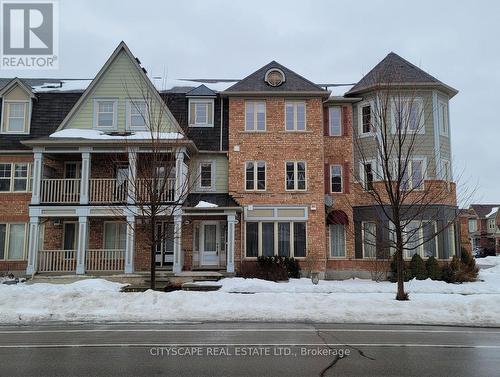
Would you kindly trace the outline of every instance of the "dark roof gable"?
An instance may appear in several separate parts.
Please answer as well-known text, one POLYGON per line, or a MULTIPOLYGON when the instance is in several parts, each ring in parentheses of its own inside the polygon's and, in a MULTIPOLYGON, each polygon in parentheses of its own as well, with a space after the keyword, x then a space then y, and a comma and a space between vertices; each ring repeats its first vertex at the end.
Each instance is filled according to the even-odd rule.
POLYGON ((191 97, 215 97, 216 93, 203 84, 201 84, 201 85, 191 90, 186 93, 186 96, 191 97))
POLYGON ((409 84, 442 86, 451 96, 455 95, 457 91, 403 58, 395 53, 391 52, 371 70, 350 90, 346 93, 347 95, 359 93, 381 84, 409 84))
POLYGON ((312 92, 328 94, 328 92, 319 86, 310 81, 275 61, 272 61, 248 76, 239 81, 224 91, 225 93, 229 94, 239 92, 274 92, 278 93, 283 92, 312 92), (279 86, 273 87, 266 83, 264 79, 266 72, 272 68, 276 68, 284 72, 285 78, 285 82, 279 86))

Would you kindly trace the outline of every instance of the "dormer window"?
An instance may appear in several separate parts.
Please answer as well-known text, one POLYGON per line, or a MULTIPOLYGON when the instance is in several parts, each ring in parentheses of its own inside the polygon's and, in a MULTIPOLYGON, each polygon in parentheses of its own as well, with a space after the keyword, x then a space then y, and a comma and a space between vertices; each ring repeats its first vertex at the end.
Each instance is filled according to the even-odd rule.
POLYGON ((116 129, 117 100, 113 99, 96 99, 94 104, 95 114, 95 128, 104 129, 116 129))
POLYGON ((4 106, 4 119, 2 127, 2 133, 17 134, 25 134, 29 133, 29 127, 27 119, 28 115, 29 102, 23 101, 5 101, 4 106))
POLYGON ((189 127, 214 127, 214 99, 189 99, 189 127))

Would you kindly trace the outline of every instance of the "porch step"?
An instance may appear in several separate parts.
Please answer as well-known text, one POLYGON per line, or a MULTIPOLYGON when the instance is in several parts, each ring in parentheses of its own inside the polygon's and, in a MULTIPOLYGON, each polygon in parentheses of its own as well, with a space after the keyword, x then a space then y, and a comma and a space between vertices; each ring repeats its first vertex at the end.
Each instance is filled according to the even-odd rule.
POLYGON ((189 282, 182 284, 182 290, 187 291, 214 291, 219 290, 222 286, 223 285, 213 283, 211 284, 197 284, 194 282, 189 282))

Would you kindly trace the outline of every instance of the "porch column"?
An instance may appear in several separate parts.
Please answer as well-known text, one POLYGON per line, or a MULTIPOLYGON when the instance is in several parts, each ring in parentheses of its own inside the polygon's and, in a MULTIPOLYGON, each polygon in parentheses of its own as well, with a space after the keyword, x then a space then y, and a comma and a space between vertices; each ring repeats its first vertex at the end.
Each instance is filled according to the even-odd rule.
POLYGON ((27 275, 33 275, 36 271, 36 267, 39 245, 39 217, 38 216, 34 217, 30 217, 29 230, 29 241, 28 262, 26 272, 27 275))
POLYGON ((176 152, 176 163, 175 170, 176 174, 175 181, 175 185, 174 202, 178 202, 185 189, 185 183, 186 177, 184 173, 184 167, 183 169, 184 161, 184 148, 182 148, 176 152))
POLYGON ((174 215, 174 246, 173 259, 174 257, 173 266, 173 272, 178 273, 182 271, 182 245, 181 241, 182 237, 182 215, 174 215))
POLYGON ((227 227, 228 225, 227 232, 227 266, 226 268, 228 273, 234 273, 235 269, 234 266, 234 249, 235 249, 234 245, 235 241, 235 230, 236 218, 235 214, 227 215, 227 227))
POLYGON ((125 259, 125 268, 124 273, 133 273, 134 267, 133 268, 134 263, 135 245, 135 216, 127 216, 126 220, 127 220, 126 244, 125 259))
POLYGON ((76 265, 76 274, 84 274, 85 272, 86 253, 88 236, 87 237, 88 227, 88 220, 87 216, 80 216, 79 219, 79 225, 78 223, 79 228, 77 248, 76 265))
POLYGON ((42 174, 43 158, 43 154, 40 152, 34 152, 34 160, 32 168, 33 183, 32 184, 32 195, 31 204, 40 204, 41 186, 42 174))
POLYGON ((89 204, 89 189, 90 169, 91 161, 89 152, 82 152, 81 178, 80 187, 80 204, 89 204))
POLYGON ((137 180, 136 174, 137 166, 137 153, 136 149, 130 149, 128 153, 128 166, 127 195, 127 203, 132 205, 135 201, 135 195, 136 187, 135 187, 137 180))

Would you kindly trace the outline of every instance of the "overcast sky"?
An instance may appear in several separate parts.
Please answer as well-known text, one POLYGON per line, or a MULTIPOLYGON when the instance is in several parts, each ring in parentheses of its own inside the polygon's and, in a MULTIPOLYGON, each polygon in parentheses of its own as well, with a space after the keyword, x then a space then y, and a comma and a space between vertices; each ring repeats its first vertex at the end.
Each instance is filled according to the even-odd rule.
POLYGON ((356 82, 392 50, 461 92, 450 102, 454 172, 462 172, 469 186, 478 185, 475 202, 500 203, 500 127, 496 96, 500 88, 499 2, 423 1, 414 2, 402 1, 255 1, 157 1, 139 0, 120 1, 60 0, 60 67, 58 71, 2 71, 1 76, 76 78, 92 78, 120 41, 124 40, 146 68, 154 75, 166 74, 169 79, 188 77, 242 78, 273 59, 315 82, 356 82))

